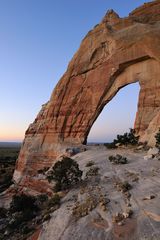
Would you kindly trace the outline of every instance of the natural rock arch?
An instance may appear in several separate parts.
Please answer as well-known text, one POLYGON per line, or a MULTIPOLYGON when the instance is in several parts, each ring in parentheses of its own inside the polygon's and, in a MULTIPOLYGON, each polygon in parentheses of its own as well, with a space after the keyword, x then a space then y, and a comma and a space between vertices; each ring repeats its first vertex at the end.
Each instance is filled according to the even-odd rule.
POLYGON ((135 125, 136 132, 140 135, 140 141, 149 141, 149 144, 154 144, 153 137, 160 125, 160 21, 160 1, 155 1, 144 5, 131 13, 128 18, 121 18, 112 10, 107 12, 101 23, 95 26, 87 35, 83 40, 79 49, 70 62, 66 72, 60 80, 54 90, 48 103, 44 104, 40 112, 33 123, 31 124, 26 132, 25 138, 17 163, 14 178, 17 182, 21 180, 25 181, 37 172, 37 169, 52 165, 57 156, 62 153, 66 146, 85 143, 91 127, 103 108, 113 97, 119 89, 130 83, 139 81, 140 85, 140 92, 138 106, 138 111, 136 116, 135 125))
POLYGON ((92 126, 87 137, 87 145, 89 145, 95 143, 103 143, 110 142, 116 138, 117 134, 122 134, 125 132, 129 132, 129 128, 134 128, 134 125, 138 108, 138 102, 140 90, 140 86, 139 81, 135 81, 137 82, 130 83, 126 85, 119 89, 112 99, 108 102, 106 104, 92 126))
MULTIPOLYGON (((108 91, 103 100, 102 108, 97 112, 96 113, 95 117, 91 125, 88 129, 88 132, 86 132, 86 139, 93 124, 96 120, 103 109, 112 99, 117 93, 119 90, 130 84, 134 83, 139 82, 140 86, 137 114, 135 118, 135 125, 134 127, 136 131, 141 137, 142 141, 151 141, 149 142, 152 146, 152 142, 154 145, 154 138, 155 132, 152 132, 151 136, 147 136, 143 137, 143 135, 148 127, 147 123, 151 121, 153 116, 152 113, 152 108, 147 110, 147 119, 142 115, 145 114, 146 116, 146 111, 144 114, 143 111, 146 103, 147 107, 148 107, 147 103, 147 99, 145 98, 144 94, 148 95, 148 99, 149 98, 150 90, 151 90, 149 86, 150 84, 148 80, 153 79, 157 80, 157 73, 158 75, 160 65, 153 59, 149 59, 138 63, 133 64, 123 70, 123 72, 119 74, 108 91), (158 71, 154 72, 155 65, 158 70, 158 71), (141 121, 143 116, 143 124, 141 121), (145 120, 146 124, 145 126, 144 122, 145 120)), ((155 115, 160 112, 158 110, 155 114, 155 115)), ((129 99, 126 100, 129 101, 129 99)))

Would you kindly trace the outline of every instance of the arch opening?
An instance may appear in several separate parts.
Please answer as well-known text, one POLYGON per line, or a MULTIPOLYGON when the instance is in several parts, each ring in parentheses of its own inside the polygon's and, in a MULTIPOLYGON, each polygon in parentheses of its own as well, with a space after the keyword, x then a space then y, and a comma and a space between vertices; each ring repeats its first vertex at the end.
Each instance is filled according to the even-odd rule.
POLYGON ((132 83, 124 86, 120 89, 118 91, 116 95, 112 98, 110 102, 107 103, 101 112, 92 126, 89 132, 87 139, 87 144, 92 143, 98 143, 111 142, 115 137, 116 139, 117 134, 122 134, 129 131, 129 128, 133 128, 134 126, 135 119, 137 110, 139 93, 140 91, 140 87, 139 82, 135 82, 137 83, 132 83))

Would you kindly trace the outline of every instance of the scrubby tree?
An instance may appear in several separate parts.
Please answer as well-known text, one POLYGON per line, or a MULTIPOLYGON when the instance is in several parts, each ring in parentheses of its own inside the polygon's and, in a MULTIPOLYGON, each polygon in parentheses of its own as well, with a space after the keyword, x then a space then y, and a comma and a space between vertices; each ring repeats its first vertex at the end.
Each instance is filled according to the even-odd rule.
POLYGON ((81 180, 82 172, 79 168, 79 166, 76 161, 70 158, 66 157, 65 157, 60 161, 56 162, 52 169, 48 174, 47 179, 50 181, 54 180, 56 184, 54 189, 57 193, 57 191, 69 189, 70 187, 77 183, 81 180))
POLYGON ((33 196, 24 194, 23 192, 22 194, 18 195, 14 195, 12 198, 12 200, 10 206, 10 210, 13 212, 18 212, 22 211, 22 212, 27 210, 36 211, 38 210, 38 208, 36 204, 36 198, 33 196))
POLYGON ((135 131, 134 129, 130 129, 130 132, 129 133, 125 133, 122 135, 117 135, 117 139, 114 139, 113 143, 116 144, 118 143, 122 145, 129 145, 127 144, 136 145, 138 142, 139 138, 140 137, 135 135, 135 131))
POLYGON ((26 222, 33 219, 37 214, 37 213, 39 210, 38 206, 36 204, 36 198, 33 196, 22 193, 21 194, 12 196, 12 200, 10 206, 9 212, 13 217, 12 216, 12 221, 9 224, 9 228, 13 229, 18 228, 20 227, 22 223, 26 222))

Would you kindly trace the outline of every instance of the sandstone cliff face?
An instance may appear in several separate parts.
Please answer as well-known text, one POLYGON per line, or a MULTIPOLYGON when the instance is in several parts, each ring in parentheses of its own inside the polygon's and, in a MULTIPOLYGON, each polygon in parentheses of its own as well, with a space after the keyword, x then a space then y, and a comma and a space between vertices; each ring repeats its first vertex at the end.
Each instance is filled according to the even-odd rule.
POLYGON ((160 22, 160 0, 145 4, 131 13, 127 18, 121 18, 112 10, 107 12, 101 23, 95 26, 86 36, 83 40, 79 49, 70 62, 67 70, 58 83, 52 94, 50 99, 42 108, 35 120, 29 127, 26 133, 23 145, 18 159, 14 177, 15 181, 25 185, 25 182, 32 181, 37 171, 45 166, 50 166, 63 151, 66 145, 82 144, 86 142, 88 134, 93 124, 106 104, 115 96, 119 89, 131 83, 139 81, 140 89, 138 107, 135 123, 136 132, 140 135, 140 140, 145 141, 149 141, 150 146, 154 144, 153 134, 157 131, 160 125, 160 22))

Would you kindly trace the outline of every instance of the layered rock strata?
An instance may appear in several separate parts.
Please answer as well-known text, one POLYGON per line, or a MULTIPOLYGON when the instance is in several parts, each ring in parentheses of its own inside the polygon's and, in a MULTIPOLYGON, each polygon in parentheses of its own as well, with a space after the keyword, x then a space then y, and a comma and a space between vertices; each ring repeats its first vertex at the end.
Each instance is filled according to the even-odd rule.
POLYGON ((33 123, 31 124, 26 132, 22 148, 17 163, 13 179, 17 182, 23 182, 32 180, 38 169, 45 167, 51 166, 59 155, 62 154, 66 146, 86 143, 87 137, 93 124, 105 106, 116 94, 119 90, 127 85, 138 81, 140 85, 140 90, 138 104, 138 108, 135 121, 135 127, 136 131, 140 136, 140 141, 147 141, 149 145, 154 145, 154 135, 160 125, 160 0, 145 4, 135 10, 126 18, 121 18, 112 10, 108 11, 102 21, 91 30, 82 41, 79 49, 73 57, 66 71, 53 91, 50 100, 44 105, 33 123))

